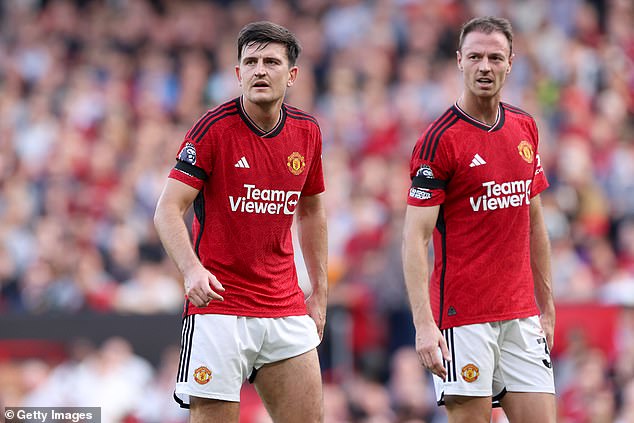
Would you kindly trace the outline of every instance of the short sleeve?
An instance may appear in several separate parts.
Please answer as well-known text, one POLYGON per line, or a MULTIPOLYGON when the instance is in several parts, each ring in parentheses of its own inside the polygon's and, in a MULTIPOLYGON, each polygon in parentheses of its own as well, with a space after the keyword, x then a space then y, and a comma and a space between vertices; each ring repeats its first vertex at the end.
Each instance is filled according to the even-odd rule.
POLYGON ((532 130, 532 134, 534 138, 535 152, 535 158, 533 163, 534 167, 534 174, 530 196, 533 197, 539 194, 548 188, 549 184, 543 169, 539 152, 539 139, 537 127, 533 120, 532 130))
POLYGON ((210 131, 195 141, 190 135, 193 134, 200 123, 200 119, 187 133, 177 153, 175 166, 170 170, 169 177, 180 181, 200 191, 212 170, 211 149, 212 139, 210 131))
POLYGON ((410 163, 410 172, 411 184, 408 195, 407 204, 413 206, 423 207, 428 206, 433 206, 441 204, 445 201, 445 189, 451 173, 449 152, 444 148, 441 138, 436 141, 434 146, 430 145, 430 140, 428 135, 429 127, 418 140, 414 149, 410 163), (429 153, 433 150, 433 154, 429 153))
POLYGON ((322 137, 319 128, 317 127, 314 137, 314 150, 310 165, 309 166, 307 178, 302 191, 302 195, 309 196, 318 194, 324 191, 325 187, 322 162, 322 137))

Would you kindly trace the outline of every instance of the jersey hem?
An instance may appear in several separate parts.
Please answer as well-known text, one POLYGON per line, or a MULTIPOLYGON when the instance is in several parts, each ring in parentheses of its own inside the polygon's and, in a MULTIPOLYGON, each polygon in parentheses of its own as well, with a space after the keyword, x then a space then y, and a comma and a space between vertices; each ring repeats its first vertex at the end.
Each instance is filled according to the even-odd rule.
POLYGON ((539 316, 539 311, 535 308, 519 312, 515 312, 508 314, 489 316, 482 316, 474 317, 470 319, 466 320, 462 320, 456 323, 450 324, 444 324, 438 328, 442 330, 457 327, 475 324, 488 323, 499 322, 517 319, 521 319, 533 316, 539 316))
POLYGON ((268 318, 278 318, 296 316, 300 316, 307 315, 307 310, 295 310, 278 312, 274 313, 260 312, 252 311, 254 312, 249 312, 230 310, 212 310, 205 308, 199 308, 198 310, 194 309, 195 310, 189 309, 187 311, 187 316, 191 315, 202 314, 214 314, 227 315, 241 317, 268 318))

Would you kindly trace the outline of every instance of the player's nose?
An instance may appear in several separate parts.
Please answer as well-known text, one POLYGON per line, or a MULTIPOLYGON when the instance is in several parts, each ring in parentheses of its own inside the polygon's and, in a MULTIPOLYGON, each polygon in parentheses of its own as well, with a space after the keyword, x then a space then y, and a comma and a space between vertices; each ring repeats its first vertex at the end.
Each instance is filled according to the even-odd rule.
POLYGON ((487 72, 491 69, 489 61, 485 56, 479 63, 479 70, 482 72, 487 72))
POLYGON ((254 73, 259 76, 261 75, 265 75, 266 72, 263 60, 258 60, 258 61, 255 68, 254 73))

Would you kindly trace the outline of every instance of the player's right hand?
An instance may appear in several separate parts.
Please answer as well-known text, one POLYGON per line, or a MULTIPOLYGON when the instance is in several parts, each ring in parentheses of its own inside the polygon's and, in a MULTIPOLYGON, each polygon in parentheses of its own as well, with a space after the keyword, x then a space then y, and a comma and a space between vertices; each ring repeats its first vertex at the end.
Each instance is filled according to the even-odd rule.
POLYGON ((445 340, 439 328, 433 322, 421 328, 417 328, 416 335, 416 350, 422 365, 436 375, 445 380, 447 375, 447 371, 443 365, 442 361, 443 357, 446 361, 451 361, 451 357, 445 340))
POLYGON ((201 265, 193 269, 184 276, 184 283, 185 293, 188 299, 197 307, 205 307, 213 300, 224 301, 224 299, 217 291, 225 292, 225 289, 215 276, 201 265))

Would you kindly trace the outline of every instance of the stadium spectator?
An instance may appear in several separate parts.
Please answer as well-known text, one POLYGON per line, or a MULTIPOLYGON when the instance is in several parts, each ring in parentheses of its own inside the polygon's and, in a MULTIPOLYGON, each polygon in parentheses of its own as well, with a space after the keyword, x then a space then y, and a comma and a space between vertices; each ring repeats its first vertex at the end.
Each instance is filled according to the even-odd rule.
MULTIPOLYGON (((425 0, 364 1, 360 0, 226 1, 137 0, 133 1, 74 0, 0 1, 0 309, 1 313, 113 312, 114 300, 141 263, 162 261, 163 275, 180 290, 179 274, 164 256, 155 257, 156 236, 151 226, 151 215, 166 174, 173 164, 172 141, 180 138, 200 112, 238 94, 231 69, 235 63, 233 34, 248 21, 270 19, 285 25, 303 41, 302 74, 288 101, 317 116, 323 133, 329 228, 330 279, 333 293, 341 296, 336 307, 345 315, 362 286, 374 308, 357 308, 360 322, 379 321, 372 345, 362 343, 354 361, 336 361, 337 369, 324 368, 325 376, 361 373, 390 378, 389 359, 398 347, 413 340, 411 329, 403 324, 409 317, 400 273, 398 240, 404 211, 402 199, 409 186, 403 175, 413 142, 445 103, 457 97, 458 77, 453 57, 459 23, 472 16, 490 14, 509 17, 516 30, 515 45, 520 54, 505 90, 505 101, 521 105, 540 122, 541 155, 552 187, 543 194, 544 212, 553 247, 553 282, 557 303, 599 302, 630 307, 634 284, 634 35, 632 2, 627 0, 556 1, 530 0, 488 1, 425 0), (374 230, 372 245, 357 242, 374 230), (352 29, 360 29, 347 39, 336 38, 352 29), (360 261, 374 266, 366 270, 353 267, 360 261), (382 355, 381 371, 372 358, 382 355), (612 270, 603 262, 616 260, 612 270)), ((632 317, 621 320, 616 351, 601 362, 604 374, 611 375, 606 390, 614 399, 615 421, 624 422, 632 418, 632 317)), ((15 405, 28 394, 21 380, 20 361, 0 361, 0 403, 15 405)), ((583 376, 579 371, 567 372, 565 386, 577 384, 583 376)), ((443 421, 442 411, 436 410, 426 423, 443 421)), ((349 404, 349 399, 337 389, 337 402, 349 404)), ((338 411, 341 421, 354 421, 350 415, 338 411)), ((42 378, 51 378, 55 370, 42 372, 42 378)), ((322 351, 330 351, 327 333, 322 351)), ((555 355, 554 369, 562 366, 555 355)))

